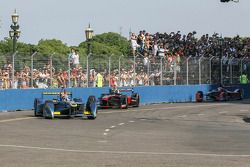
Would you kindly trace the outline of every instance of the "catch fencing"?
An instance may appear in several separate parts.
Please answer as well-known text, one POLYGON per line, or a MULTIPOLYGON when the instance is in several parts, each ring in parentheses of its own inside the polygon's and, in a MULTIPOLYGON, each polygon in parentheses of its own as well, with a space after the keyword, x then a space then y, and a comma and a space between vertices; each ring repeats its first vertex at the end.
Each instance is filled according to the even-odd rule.
POLYGON ((46 88, 73 87, 97 87, 99 82, 97 73, 100 73, 103 79, 101 87, 109 87, 115 84, 119 86, 143 86, 166 85, 190 85, 213 84, 231 85, 240 83, 240 77, 244 72, 250 77, 250 58, 246 57, 237 58, 233 57, 225 57, 221 58, 212 56, 208 57, 195 57, 191 56, 187 57, 158 57, 145 56, 138 54, 134 56, 128 56, 122 55, 118 56, 114 55, 80 55, 80 64, 75 66, 68 55, 56 55, 58 54, 44 55, 36 52, 30 55, 22 55, 16 52, 15 54, 0 55, 1 59, 0 64, 1 68, 0 75, 0 89, 5 89, 46 88))

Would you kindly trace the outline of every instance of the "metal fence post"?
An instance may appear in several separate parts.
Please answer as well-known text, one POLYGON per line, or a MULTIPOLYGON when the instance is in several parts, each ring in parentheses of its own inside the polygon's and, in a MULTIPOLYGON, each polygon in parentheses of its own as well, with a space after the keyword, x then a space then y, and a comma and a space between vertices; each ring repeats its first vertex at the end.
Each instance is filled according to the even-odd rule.
POLYGON ((240 69, 241 73, 242 76, 243 72, 243 60, 247 57, 243 57, 240 61, 241 65, 240 69))
POLYGON ((210 63, 210 72, 209 70, 210 74, 210 77, 209 75, 210 78, 209 77, 210 80, 210 84, 212 84, 212 59, 215 57, 213 56, 209 59, 210 63))
POLYGON ((136 66, 135 68, 136 64, 136 56, 134 54, 134 65, 133 69, 134 67, 133 72, 133 83, 135 87, 135 74, 136 66))
POLYGON ((233 78, 232 80, 233 76, 233 71, 232 66, 232 62, 234 59, 234 57, 230 59, 230 84, 232 84, 233 80, 232 82, 233 78))
POLYGON ((119 71, 119 85, 122 85, 120 84, 121 82, 121 59, 123 56, 122 54, 119 58, 119 63, 118 61, 119 65, 118 69, 119 71))
POLYGON ((220 62, 220 80, 221 78, 220 83, 222 86, 223 84, 223 59, 221 57, 220 62))
POLYGON ((187 67, 186 71, 187 71, 186 75, 187 77, 186 76, 187 84, 188 86, 189 84, 189 63, 188 65, 189 61, 189 59, 193 56, 189 56, 187 59, 187 63, 186 67, 187 67))
POLYGON ((109 56, 108 62, 108 66, 109 78, 109 88, 111 86, 110 82, 111 76, 111 56, 113 55, 109 56))
POLYGON ((50 57, 50 88, 52 88, 52 84, 53 76, 52 72, 53 72, 52 68, 53 62, 52 60, 53 56, 55 53, 53 53, 50 57))
POLYGON ((139 56, 143 57, 143 55, 139 53, 138 52, 136 56, 134 54, 134 61, 133 74, 133 83, 134 85, 132 86, 136 86, 136 57, 138 57, 139 56))
POLYGON ((161 69, 160 82, 161 85, 163 85, 163 62, 162 61, 163 57, 161 57, 160 67, 161 69))
POLYGON ((201 86, 201 61, 203 57, 204 56, 201 56, 198 61, 199 67, 199 83, 201 86))
POLYGON ((176 67, 176 63, 175 61, 174 68, 174 85, 176 85, 177 74, 176 67))
POLYGON ((69 53, 68 58, 68 87, 71 87, 70 81, 71 79, 71 64, 70 66, 71 60, 71 56, 69 53))
POLYGON ((87 76, 87 87, 89 87, 89 58, 91 54, 88 54, 87 57, 87 64, 86 62, 87 66, 86 68, 87 68, 86 74, 87 76))
POLYGON ((34 62, 34 57, 37 53, 38 52, 34 52, 31 56, 31 88, 33 88, 34 87, 33 82, 33 76, 34 62))
POLYGON ((11 78, 12 82, 11 87, 12 85, 12 89, 14 89, 14 76, 15 68, 15 64, 14 60, 15 62, 15 57, 18 52, 19 51, 17 51, 13 53, 12 56, 12 77, 11 78))
POLYGON ((150 59, 148 62, 147 69, 148 83, 148 87, 150 84, 149 80, 150 72, 150 62, 151 64, 150 59))

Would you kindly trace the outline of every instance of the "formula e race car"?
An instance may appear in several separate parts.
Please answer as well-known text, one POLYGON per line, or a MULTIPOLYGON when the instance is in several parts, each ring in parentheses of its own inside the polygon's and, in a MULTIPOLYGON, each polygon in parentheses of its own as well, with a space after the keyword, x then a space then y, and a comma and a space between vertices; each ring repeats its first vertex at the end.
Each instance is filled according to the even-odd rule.
POLYGON ((131 106, 132 107, 139 107, 140 99, 139 95, 138 93, 134 93, 134 90, 132 89, 127 88, 125 89, 118 89, 118 92, 112 92, 112 89, 109 93, 105 94, 102 94, 100 98, 99 99, 99 106, 101 109, 114 108, 126 109, 131 106))
MULTIPOLYGON (((218 87, 218 88, 208 92, 205 95, 205 100, 210 101, 208 100, 217 101, 222 101, 235 100, 239 100, 243 99, 243 90, 241 89, 235 89, 234 91, 230 91, 224 88, 220 87, 218 87)), ((203 100, 203 96, 204 96, 202 91, 198 91, 196 94, 196 101, 198 102, 202 102, 203 100)))
POLYGON ((63 89, 59 92, 43 92, 41 98, 35 98, 34 103, 34 115, 37 116, 42 116, 45 118, 53 119, 54 117, 65 116, 71 117, 75 117, 79 116, 86 117, 89 119, 95 119, 97 116, 97 105, 95 96, 89 96, 86 104, 86 108, 85 106, 82 99, 80 98, 72 98, 72 94, 71 92, 67 92, 65 91, 67 90, 63 89), (50 99, 49 100, 49 96, 56 96, 56 98, 50 99), (64 96, 66 95, 67 97, 64 96))

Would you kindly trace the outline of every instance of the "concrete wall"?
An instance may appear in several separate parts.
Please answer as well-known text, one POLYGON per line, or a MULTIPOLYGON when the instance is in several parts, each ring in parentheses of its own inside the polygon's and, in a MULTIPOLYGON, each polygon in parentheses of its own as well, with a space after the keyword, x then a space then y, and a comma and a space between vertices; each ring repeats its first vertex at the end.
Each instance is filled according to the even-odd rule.
MULTIPOLYGON (((217 86, 213 85, 179 85, 177 86, 153 86, 139 87, 135 87, 134 90, 140 94, 140 98, 141 104, 157 103, 168 102, 188 102, 195 101, 195 93, 200 90, 206 93, 207 91, 211 90, 217 86)), ((33 107, 34 98, 41 97, 41 92, 49 92, 60 91, 60 89, 11 89, 7 90, 0 90, 0 111, 7 110, 23 110, 32 109, 33 107)), ((73 97, 79 97, 83 98, 85 103, 89 95, 93 95, 99 97, 103 93, 108 93, 110 88, 68 88, 67 91, 73 92, 73 97)), ((245 94, 244 95, 246 99, 250 97, 249 91, 250 93, 250 85, 248 84, 246 85, 237 85, 229 88, 234 89, 240 87, 244 89, 245 94)))

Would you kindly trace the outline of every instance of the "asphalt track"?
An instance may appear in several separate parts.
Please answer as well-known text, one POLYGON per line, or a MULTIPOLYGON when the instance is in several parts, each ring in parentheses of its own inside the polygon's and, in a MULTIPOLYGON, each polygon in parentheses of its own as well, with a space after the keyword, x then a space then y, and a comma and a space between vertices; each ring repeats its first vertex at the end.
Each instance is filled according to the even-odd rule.
POLYGON ((225 103, 191 103, 169 104, 159 104, 143 106, 126 110, 103 110, 99 111, 97 120, 89 120, 81 118, 70 119, 58 118, 51 120, 33 117, 33 111, 22 111, 6 113, 0 113, 0 167, 64 167, 68 166, 73 167, 79 166, 90 167, 197 167, 250 167, 250 123, 247 123, 250 110, 248 101, 236 101, 225 103))

